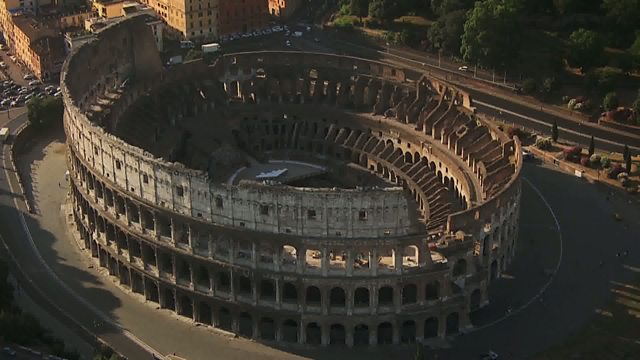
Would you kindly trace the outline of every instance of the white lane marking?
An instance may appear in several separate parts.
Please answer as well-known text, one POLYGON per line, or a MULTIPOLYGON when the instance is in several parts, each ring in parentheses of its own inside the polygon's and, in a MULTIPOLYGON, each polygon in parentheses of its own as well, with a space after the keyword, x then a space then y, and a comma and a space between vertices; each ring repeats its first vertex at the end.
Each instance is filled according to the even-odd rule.
MULTIPOLYGON (((153 354, 160 359, 164 359, 164 356, 155 350, 150 346, 125 329, 120 326, 86 300, 81 297, 70 288, 57 276, 42 257, 36 246, 24 217, 24 213, 19 210, 19 206, 16 198, 14 195, 13 200, 15 208, 18 212, 23 229, 28 239, 31 248, 47 273, 77 300, 86 306, 105 322, 121 330, 126 337, 144 349, 153 354)), ((48 299, 51 304, 82 328, 97 338, 101 338, 90 331, 68 313, 62 309, 50 299, 48 299)), ((3 166, 7 183, 12 193, 16 193, 11 183, 8 171, 6 158, 3 145, 2 149, 3 153, 3 166)), ((29 281, 35 285, 35 284, 23 270, 23 272, 29 281)), ((15 260, 15 257, 8 248, 11 258, 15 260)), ((46 297, 46 294, 36 286, 41 293, 46 297)), ((107 342, 101 339, 105 344, 107 342)), ((17 172, 18 169, 13 170, 17 172)))
MULTIPOLYGON (((509 110, 477 100, 473 100, 473 104, 474 103, 484 106, 512 115, 525 119, 550 128, 551 125, 543 121, 518 113, 509 110)), ((577 135, 585 139, 590 139, 591 136, 569 129, 559 127, 560 130, 577 135)), ((614 145, 620 145, 620 143, 597 137, 594 137, 594 139, 600 141, 608 143, 614 145)), ((633 146, 628 147, 640 151, 640 148, 633 146)))
POLYGON ((552 216, 558 233, 560 249, 559 258, 557 263, 549 279, 542 287, 528 302, 505 315, 489 323, 482 326, 470 329, 465 333, 470 333, 484 329, 497 324, 516 314, 520 313, 540 298, 553 281, 562 263, 563 257, 563 240, 561 228, 559 222, 555 213, 550 205, 539 189, 529 180, 523 176, 523 179, 536 193, 544 203, 552 216))

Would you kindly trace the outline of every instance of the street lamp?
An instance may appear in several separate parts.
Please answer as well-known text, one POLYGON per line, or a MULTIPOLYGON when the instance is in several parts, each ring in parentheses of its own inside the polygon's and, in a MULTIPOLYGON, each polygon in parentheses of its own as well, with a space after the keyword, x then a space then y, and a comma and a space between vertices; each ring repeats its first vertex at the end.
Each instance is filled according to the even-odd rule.
POLYGON ((390 51, 390 44, 387 40, 386 44, 387 48, 387 53, 391 52, 390 51))

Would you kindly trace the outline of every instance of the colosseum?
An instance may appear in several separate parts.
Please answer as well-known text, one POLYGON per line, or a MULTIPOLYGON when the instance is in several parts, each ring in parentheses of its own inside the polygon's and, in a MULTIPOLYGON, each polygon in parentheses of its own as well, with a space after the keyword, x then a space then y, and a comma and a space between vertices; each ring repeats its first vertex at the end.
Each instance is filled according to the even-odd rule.
POLYGON ((247 337, 277 343, 360 346, 434 341, 471 329, 470 314, 489 303, 487 288, 512 261, 517 245, 522 155, 518 138, 511 138, 475 113, 469 95, 443 81, 416 72, 365 59, 322 53, 271 51, 224 54, 208 64, 201 60, 165 67, 145 23, 135 18, 107 26, 94 40, 75 50, 63 67, 64 122, 75 224, 88 253, 114 280, 144 300, 199 323, 247 337))

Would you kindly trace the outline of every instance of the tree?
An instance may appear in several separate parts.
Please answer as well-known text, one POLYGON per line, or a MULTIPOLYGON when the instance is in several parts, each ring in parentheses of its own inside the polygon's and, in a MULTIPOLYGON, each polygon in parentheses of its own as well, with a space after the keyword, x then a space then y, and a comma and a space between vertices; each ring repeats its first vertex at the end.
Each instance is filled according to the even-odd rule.
POLYGON ((626 46, 635 39, 633 30, 637 28, 637 25, 640 21, 640 0, 603 0, 602 7, 606 13, 606 18, 609 25, 608 29, 613 32, 613 44, 619 46, 626 46))
POLYGON ((636 124, 636 125, 640 125, 640 89, 636 98, 632 105, 632 109, 634 113, 636 124))
POLYGON ((556 142, 557 142, 559 134, 557 123, 558 122, 554 121, 552 127, 552 134, 551 136, 553 141, 556 142))
POLYGON ((616 92, 610 92, 605 95, 605 96, 603 100, 603 106, 606 111, 611 111, 616 109, 619 105, 619 100, 616 92))
POLYGON ((594 137, 592 134, 590 141, 588 152, 589 157, 595 153, 595 144, 594 137))
POLYGON ((350 5, 351 15, 357 16, 361 19, 366 16, 368 15, 369 4, 369 0, 351 0, 350 5))
POLYGON ((625 166, 627 173, 631 174, 632 157, 630 155, 626 157, 625 162, 625 166))
POLYGON ((431 0, 430 5, 432 12, 440 17, 446 16, 448 14, 454 11, 461 10, 468 10, 473 6, 474 0, 431 0))
POLYGON ((572 66, 580 68, 583 73, 600 63, 604 50, 604 41, 599 33, 581 28, 571 33, 569 39, 567 59, 568 63, 572 66))
POLYGON ((633 65, 631 65, 635 68, 640 69, 640 31, 636 31, 636 35, 635 40, 631 46, 629 47, 628 52, 630 55, 632 59, 633 65))
POLYGON ((461 46, 461 38, 464 32, 464 24, 466 20, 466 10, 457 10, 440 17, 437 22, 432 25, 429 29, 427 35, 428 40, 435 49, 442 50, 455 55, 459 55, 461 46))
POLYGON ((29 123, 35 128, 40 129, 62 122, 64 107, 61 97, 49 97, 41 98, 35 97, 30 100, 27 106, 29 123))
POLYGON ((475 2, 473 9, 469 11, 467 19, 464 25, 464 31, 461 41, 461 47, 460 52, 465 60, 473 63, 477 63, 494 68, 502 68, 516 63, 519 57, 522 34, 522 25, 519 21, 520 9, 518 0, 486 0, 475 2))
POLYGON ((398 16, 398 4, 393 0, 372 0, 369 4, 368 12, 370 17, 380 20, 389 21, 393 19, 398 16))
POLYGON ((523 81, 522 86, 522 91, 526 94, 530 94, 534 93, 537 89, 538 85, 536 80, 532 78, 528 78, 523 81))
POLYGON ((623 151, 623 158, 626 162, 626 159, 630 157, 630 151, 627 144, 626 146, 625 144, 623 151))
POLYGON ((185 56, 184 60, 187 61, 192 60, 199 59, 203 57, 203 54, 201 50, 195 49, 190 49, 185 56))

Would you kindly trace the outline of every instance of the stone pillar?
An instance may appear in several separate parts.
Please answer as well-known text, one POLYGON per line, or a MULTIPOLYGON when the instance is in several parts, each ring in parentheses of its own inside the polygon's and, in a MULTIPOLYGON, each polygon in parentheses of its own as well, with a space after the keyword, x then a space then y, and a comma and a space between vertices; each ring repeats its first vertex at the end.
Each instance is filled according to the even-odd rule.
POLYGON ((302 247, 296 249, 296 271, 299 275, 300 274, 304 273, 304 270, 306 266, 306 248, 302 247))
POLYGON ((195 285, 195 278, 194 271, 194 267, 192 262, 189 262, 188 264, 189 268, 189 272, 190 278, 189 277, 190 283, 190 288, 193 289, 194 289, 195 285))
POLYGON ((170 225, 171 241, 175 247, 177 241, 177 237, 174 220, 170 216, 170 225))
POLYGON ((200 311, 199 306, 197 306, 195 298, 193 298, 191 299, 192 303, 192 315, 193 321, 198 322, 200 317, 200 311))
POLYGON ((393 296, 394 310, 396 313, 400 313, 402 305, 402 286, 398 284, 394 286, 393 291, 393 296))
POLYGON ((232 301, 236 301, 236 290, 235 292, 236 283, 234 275, 234 271, 231 269, 229 270, 230 278, 230 298, 232 301))
POLYGON ((172 258, 172 274, 175 281, 177 282, 178 278, 177 269, 177 258, 175 254, 171 254, 172 258))
POLYGON ((326 246, 323 246, 321 250, 321 268, 322 276, 326 277, 328 273, 329 258, 329 254, 328 250, 326 246))
POLYGON ((354 261, 355 251, 351 249, 347 251, 346 271, 347 276, 351 277, 353 275, 354 261))
POLYGON ((439 317, 438 322, 438 337, 443 338, 446 336, 446 315, 443 315, 439 317))
POLYGON ((345 342, 348 347, 353 347, 354 343, 353 331, 353 327, 349 328, 346 328, 345 326, 345 331, 346 337, 345 342))
POLYGON ((188 246, 191 252, 193 252, 192 234, 192 232, 191 225, 189 224, 187 225, 188 237, 187 235, 188 242, 188 246))
POLYGON ((324 345, 328 345, 330 341, 330 338, 329 327, 324 325, 325 324, 321 324, 321 344, 324 345))
POLYGON ((300 344, 304 344, 306 341, 306 328, 305 324, 301 321, 299 324, 298 329, 298 343, 300 344))
POLYGON ((376 313, 377 315, 378 301, 378 288, 376 287, 370 287, 369 296, 370 294, 370 313, 375 315, 376 313))
POLYGON ((393 329, 392 340, 393 344, 399 344, 400 340, 400 326, 397 325, 399 324, 394 324, 393 329))
POLYGON ((275 300, 277 308, 280 309, 282 305, 282 298, 281 294, 282 294, 281 283, 280 279, 275 279, 275 300))
POLYGON ((252 317, 252 325, 253 329, 252 334, 252 339, 258 339, 260 335, 259 332, 259 319, 257 318, 252 317))
POLYGON ((258 259, 257 248, 255 241, 252 241, 251 244, 251 256, 252 256, 251 261, 251 265, 254 270, 257 266, 258 259))
MULTIPOLYGON (((216 275, 211 273, 210 269, 207 268, 207 270, 209 277, 209 293, 212 294, 213 294, 215 289, 214 288, 214 276, 216 275)), ((212 312, 213 314, 213 309, 212 312)))
POLYGON ((394 262, 395 272, 399 274, 402 273, 403 261, 403 259, 402 248, 401 248, 397 246, 394 249, 394 262))
POLYGON ((377 328, 374 323, 374 325, 369 329, 369 344, 372 345, 376 345, 378 344, 377 333, 377 328))
POLYGON ((378 255, 377 248, 374 247, 370 252, 369 258, 369 262, 370 270, 372 276, 377 276, 378 268, 378 255))

